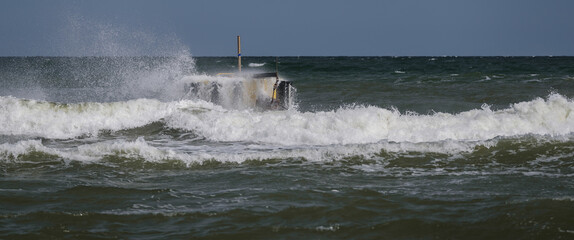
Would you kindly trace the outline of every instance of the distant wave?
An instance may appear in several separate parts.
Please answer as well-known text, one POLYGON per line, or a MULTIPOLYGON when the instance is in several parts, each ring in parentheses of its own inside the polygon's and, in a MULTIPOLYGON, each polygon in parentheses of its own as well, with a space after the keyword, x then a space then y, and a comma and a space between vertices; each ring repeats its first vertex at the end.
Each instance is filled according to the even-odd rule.
POLYGON ((248 66, 251 67, 261 67, 265 65, 267 63, 249 63, 248 66))

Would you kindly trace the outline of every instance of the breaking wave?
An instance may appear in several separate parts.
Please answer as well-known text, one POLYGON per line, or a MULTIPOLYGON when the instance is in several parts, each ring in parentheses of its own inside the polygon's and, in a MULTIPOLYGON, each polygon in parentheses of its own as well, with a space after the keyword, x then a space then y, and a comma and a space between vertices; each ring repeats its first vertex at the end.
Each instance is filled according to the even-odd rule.
POLYGON ((563 151, 564 156, 571 156, 571 148, 559 142, 572 140, 574 118, 570 114, 574 108, 574 102, 558 94, 551 94, 547 99, 537 98, 533 100, 512 104, 509 108, 495 111, 485 105, 481 108, 455 114, 437 113, 428 115, 402 114, 397 110, 368 106, 347 107, 332 111, 300 112, 296 110, 276 111, 232 110, 201 100, 185 100, 166 102, 149 99, 141 99, 122 102, 66 104, 20 99, 12 97, 0 97, 0 133, 7 139, 19 139, 0 144, 0 159, 25 161, 40 154, 46 159, 69 161, 96 162, 108 159, 142 159, 149 164, 163 164, 175 161, 188 166, 209 161, 240 163, 250 160, 277 159, 305 159, 311 161, 328 161, 357 158, 370 159, 393 158, 405 153, 418 154, 437 153, 451 156, 475 152, 480 155, 480 149, 490 149, 488 154, 496 156, 497 148, 510 148, 518 152, 533 148, 544 154, 548 151, 563 151), (84 141, 77 148, 62 148, 31 137, 69 141, 84 141), (152 138, 140 129, 158 128, 168 132, 177 132, 176 136, 158 138, 155 132, 152 138), (521 138, 519 145, 507 146, 509 138, 521 138), (125 135, 119 138, 105 138, 110 131, 125 135), (164 142, 171 141, 178 147, 174 148, 164 142), (195 137, 189 138, 180 138, 187 133, 195 137))
POLYGON ((116 131, 140 127, 153 122, 162 122, 169 128, 190 131, 211 141, 236 142, 254 142, 286 146, 307 145, 336 145, 376 143, 381 141, 396 142, 435 142, 448 140, 459 141, 479 141, 502 137, 520 136, 529 134, 559 136, 571 134, 574 130, 574 116, 570 115, 574 108, 574 102, 559 94, 551 94, 547 99, 537 98, 530 101, 513 104, 507 109, 493 111, 486 104, 481 108, 455 114, 445 113, 436 113, 428 115, 402 114, 397 109, 388 109, 372 106, 343 107, 334 111, 300 112, 296 110, 280 111, 230 110, 203 100, 183 100, 167 102, 151 99, 140 99, 120 102, 104 103, 77 103, 65 104, 22 99, 11 97, 0 97, 0 135, 21 135, 46 138, 61 139, 94 136, 105 130, 116 131))

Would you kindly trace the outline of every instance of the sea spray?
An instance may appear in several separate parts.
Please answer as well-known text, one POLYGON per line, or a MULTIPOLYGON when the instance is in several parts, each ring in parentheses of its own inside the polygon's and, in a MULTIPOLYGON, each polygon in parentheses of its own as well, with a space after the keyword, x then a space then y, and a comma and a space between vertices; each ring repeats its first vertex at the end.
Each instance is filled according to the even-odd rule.
POLYGON ((96 20, 81 16, 68 17, 67 23, 60 31, 54 41, 60 57, 19 58, 3 62, 2 72, 0 81, 3 85, 0 94, 24 98, 57 102, 103 102, 122 101, 140 98, 151 98, 167 101, 180 98, 184 94, 183 86, 176 83, 184 76, 196 74, 195 61, 188 47, 181 43, 177 37, 172 35, 160 35, 100 20, 96 20))
MULTIPOLYGON (((271 109, 271 98, 275 84, 277 80, 273 77, 256 78, 251 74, 241 74, 216 76, 202 75, 192 75, 183 77, 180 81, 184 87, 185 93, 182 98, 187 99, 208 101, 231 110, 237 110, 252 109, 267 110, 271 109)), ((283 106, 288 109, 295 109, 294 105, 295 88, 289 85, 291 95, 288 103, 283 106)))

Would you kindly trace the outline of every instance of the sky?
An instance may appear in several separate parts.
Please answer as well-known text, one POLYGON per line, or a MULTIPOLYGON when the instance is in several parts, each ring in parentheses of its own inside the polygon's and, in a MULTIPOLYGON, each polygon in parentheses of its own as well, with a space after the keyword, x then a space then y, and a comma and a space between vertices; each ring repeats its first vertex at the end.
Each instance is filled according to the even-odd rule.
POLYGON ((236 35, 242 35, 242 56, 574 56, 574 1, 568 0, 206 0, 1 0, 0 5, 0 56, 95 56, 170 55, 186 53, 195 56, 236 56, 236 35))

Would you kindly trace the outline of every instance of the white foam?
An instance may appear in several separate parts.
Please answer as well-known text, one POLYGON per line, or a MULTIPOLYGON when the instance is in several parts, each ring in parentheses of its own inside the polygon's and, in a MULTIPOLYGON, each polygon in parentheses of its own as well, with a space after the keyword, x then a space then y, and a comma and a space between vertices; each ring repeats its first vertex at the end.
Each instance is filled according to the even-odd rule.
POLYGON ((24 140, 14 143, 5 143, 0 145, 0 159, 5 160, 14 159, 12 160, 20 159, 24 155, 34 152, 40 152, 60 157, 64 159, 69 160, 73 159, 78 161, 87 162, 99 160, 96 158, 76 153, 78 152, 71 152, 64 150, 52 148, 44 146, 40 140, 24 140))
POLYGON ((22 155, 35 151, 39 151, 47 153, 55 154, 55 152, 43 146, 40 140, 27 140, 21 141, 13 144, 5 143, 0 145, 0 155, 3 159, 10 158, 16 158, 22 155))
POLYGON ((92 103, 62 104, 31 100, 26 100, 9 97, 0 97, 0 135, 26 135, 60 139, 72 138, 82 136, 96 136, 102 130, 118 130, 134 128, 158 121, 176 111, 180 111, 189 107, 210 107, 214 105, 200 101, 193 102, 185 100, 166 103, 157 100, 147 99, 139 99, 122 102, 104 103, 92 103))
POLYGON ((159 149, 148 144, 143 137, 140 137, 134 141, 119 140, 102 142, 84 145, 79 146, 77 150, 80 155, 99 159, 104 156, 111 155, 130 158, 143 158, 148 161, 155 162, 160 162, 164 160, 188 160, 189 158, 183 154, 178 153, 171 149, 159 149))
POLYGON ((506 109, 493 111, 488 106, 456 114, 436 113, 430 115, 402 114, 396 110, 391 110, 370 106, 346 107, 332 111, 300 112, 295 110, 279 111, 230 110, 201 100, 185 100, 169 102, 147 99, 140 99, 122 102, 99 103, 60 104, 7 97, 0 97, 0 135, 26 135, 50 138, 72 138, 80 136, 96 136, 102 130, 110 130, 114 131, 139 127, 157 121, 165 122, 168 127, 192 131, 210 141, 235 142, 252 142, 285 146, 313 145, 318 146, 360 144, 369 144, 383 142, 410 143, 427 143, 448 141, 459 142, 485 141, 499 137, 509 137, 533 134, 537 135, 564 136, 571 134, 574 130, 574 116, 570 115, 574 108, 574 102, 558 94, 552 94, 546 100, 541 98, 515 104, 506 109))
POLYGON ((165 145, 146 141, 142 136, 133 141, 123 140, 113 140, 84 144, 74 148, 56 148, 45 146, 38 140, 25 140, 12 144, 7 143, 0 145, 0 158, 4 160, 11 159, 18 159, 23 155, 33 152, 41 152, 57 156, 68 162, 73 160, 88 163, 98 162, 107 156, 113 156, 132 159, 144 159, 150 162, 161 162, 173 160, 180 160, 188 166, 208 160, 215 160, 221 162, 241 163, 248 160, 285 159, 304 159, 314 162, 321 162, 339 160, 349 157, 361 156, 370 159, 381 159, 376 155, 383 150, 390 152, 408 152, 412 151, 425 152, 449 152, 472 151, 474 146, 485 143, 454 143, 450 142, 436 143, 389 143, 363 144, 340 146, 333 145, 325 146, 294 146, 289 148, 270 145, 247 145, 243 144, 205 145, 181 145, 177 147, 162 147, 165 145))
MULTIPOLYGON (((21 156, 34 152, 41 152, 61 157, 65 162, 76 161, 87 163, 98 163, 103 160, 106 165, 105 159, 110 156, 129 159, 142 159, 149 162, 161 163, 174 161, 180 161, 188 166, 213 160, 220 162, 242 163, 248 160, 289 159, 304 159, 311 162, 327 162, 343 160, 357 157, 376 161, 375 164, 366 164, 354 166, 356 169, 369 172, 374 171, 392 172, 397 170, 387 169, 386 167, 395 154, 409 156, 428 153, 441 153, 450 155, 445 161, 461 157, 460 153, 469 153, 475 151, 479 145, 487 148, 497 146, 498 140, 470 142, 460 141, 450 141, 419 143, 401 142, 403 143, 382 142, 370 144, 365 144, 314 146, 303 145, 286 147, 267 144, 226 143, 220 144, 189 144, 185 142, 172 142, 168 144, 162 142, 146 141, 144 137, 140 137, 135 140, 129 140, 117 139, 85 144, 70 148, 59 148, 52 146, 44 146, 40 140, 25 140, 11 144, 7 143, 0 145, 0 161, 21 161, 21 156), (391 153, 391 157, 386 155, 391 153)), ((478 171, 450 172, 440 168, 431 172, 414 168, 408 168, 397 171, 407 171, 409 175, 418 174, 443 175, 472 175, 495 174, 478 171)), ((564 174, 543 173, 539 174, 534 171, 527 171, 523 168, 506 169, 498 173, 511 174, 523 174, 529 176, 539 176, 564 177, 564 174)), ((566 177, 573 177, 569 173, 566 177)))
POLYGON ((192 130, 213 141, 247 141, 289 145, 305 145, 358 144, 375 143, 380 141, 399 142, 433 142, 449 140, 460 141, 479 141, 502 137, 532 134, 556 136, 571 134, 574 130, 574 117, 570 114, 574 109, 574 103, 559 94, 553 94, 546 100, 540 98, 527 102, 513 104, 507 109, 492 112, 487 105, 482 108, 456 114, 438 113, 430 115, 402 114, 397 111, 373 107, 359 107, 343 108, 327 112, 306 112, 290 111, 268 112, 236 111, 212 111, 196 114, 178 112, 166 119, 170 127, 192 130))
POLYGON ((261 67, 265 65, 267 63, 249 63, 248 66, 251 67, 261 67))

